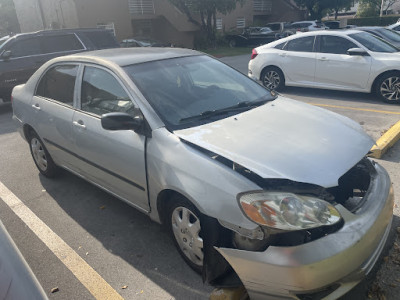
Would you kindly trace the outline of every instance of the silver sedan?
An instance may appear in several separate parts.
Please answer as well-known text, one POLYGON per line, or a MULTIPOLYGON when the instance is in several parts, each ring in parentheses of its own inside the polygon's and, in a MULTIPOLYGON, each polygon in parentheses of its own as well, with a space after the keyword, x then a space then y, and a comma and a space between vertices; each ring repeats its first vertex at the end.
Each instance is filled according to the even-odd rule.
POLYGON ((345 293, 360 281, 372 269, 386 241, 392 218, 393 196, 390 180, 385 170, 376 163, 365 157, 374 142, 357 123, 339 115, 277 95, 217 60, 192 50, 161 48, 143 49, 137 48, 99 51, 54 59, 41 67, 25 85, 17 86, 13 92, 14 119, 23 138, 27 140, 35 163, 43 176, 54 177, 62 167, 128 203, 167 227, 183 259, 207 281, 215 286, 244 284, 251 299, 279 298, 296 299, 309 296, 330 296, 335 298, 345 293))

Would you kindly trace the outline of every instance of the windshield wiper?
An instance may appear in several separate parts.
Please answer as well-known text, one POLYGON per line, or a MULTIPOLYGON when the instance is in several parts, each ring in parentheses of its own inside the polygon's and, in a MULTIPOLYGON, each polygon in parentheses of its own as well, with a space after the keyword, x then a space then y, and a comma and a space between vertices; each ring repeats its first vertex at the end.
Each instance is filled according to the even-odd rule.
POLYGON ((269 98, 267 99, 266 100, 264 96, 261 100, 253 101, 246 101, 237 103, 236 105, 220 109, 212 110, 208 110, 196 115, 180 119, 179 122, 182 123, 188 121, 205 119, 206 118, 214 116, 226 114, 237 111, 243 111, 248 110, 252 108, 260 106, 264 104, 269 101, 274 100, 269 98))

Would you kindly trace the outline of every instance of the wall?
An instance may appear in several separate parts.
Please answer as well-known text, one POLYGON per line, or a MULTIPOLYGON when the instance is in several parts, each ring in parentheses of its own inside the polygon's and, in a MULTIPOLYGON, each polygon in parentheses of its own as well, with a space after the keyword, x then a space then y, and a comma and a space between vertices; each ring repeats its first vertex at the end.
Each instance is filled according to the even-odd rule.
POLYGON ((80 28, 92 28, 98 26, 96 24, 113 22, 114 23, 117 40, 121 41, 122 39, 131 37, 132 35, 131 18, 129 13, 128 0, 74 0, 76 7, 80 28))

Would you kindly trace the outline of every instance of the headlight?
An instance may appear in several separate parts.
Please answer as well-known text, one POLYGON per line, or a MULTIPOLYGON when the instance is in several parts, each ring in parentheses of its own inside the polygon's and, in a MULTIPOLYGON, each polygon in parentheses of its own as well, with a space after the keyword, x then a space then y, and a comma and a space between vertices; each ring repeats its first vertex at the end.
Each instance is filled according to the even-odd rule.
POLYGON ((331 225, 340 221, 341 217, 338 211, 329 203, 323 200, 317 198, 281 192, 253 192, 239 195, 238 200, 245 215, 251 220, 259 225, 282 230, 298 230, 314 228, 326 225, 331 225))

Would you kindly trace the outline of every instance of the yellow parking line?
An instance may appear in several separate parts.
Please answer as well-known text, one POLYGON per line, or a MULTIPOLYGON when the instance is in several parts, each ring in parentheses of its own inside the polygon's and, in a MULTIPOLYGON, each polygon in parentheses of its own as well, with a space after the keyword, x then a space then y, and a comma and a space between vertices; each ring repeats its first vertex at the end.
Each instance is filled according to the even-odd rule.
POLYGON ((40 219, 18 198, 3 184, 0 181, 0 197, 11 209, 36 235, 61 261, 88 290, 96 299, 103 300, 123 300, 123 298, 90 266, 69 246, 55 233, 40 219))
POLYGON ((370 109, 362 108, 358 108, 343 106, 335 105, 325 104, 307 103, 316 106, 324 107, 337 108, 345 109, 349 110, 362 111, 379 113, 390 114, 400 115, 400 112, 387 111, 381 110, 370 109))

